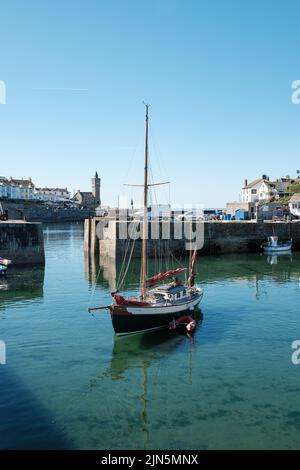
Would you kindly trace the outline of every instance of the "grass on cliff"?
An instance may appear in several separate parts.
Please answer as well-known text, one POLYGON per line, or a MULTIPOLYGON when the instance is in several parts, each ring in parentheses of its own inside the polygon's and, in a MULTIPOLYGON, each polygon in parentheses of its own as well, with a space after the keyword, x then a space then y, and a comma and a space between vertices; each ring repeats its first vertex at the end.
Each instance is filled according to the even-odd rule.
POLYGON ((287 205, 288 205, 290 199, 294 194, 299 193, 300 193, 300 181, 297 181, 295 182, 289 186, 288 191, 289 191, 289 195, 282 197, 279 200, 282 204, 287 205))
POLYGON ((289 188, 289 191, 291 196, 296 193, 300 193, 300 181, 298 181, 294 182, 289 188))

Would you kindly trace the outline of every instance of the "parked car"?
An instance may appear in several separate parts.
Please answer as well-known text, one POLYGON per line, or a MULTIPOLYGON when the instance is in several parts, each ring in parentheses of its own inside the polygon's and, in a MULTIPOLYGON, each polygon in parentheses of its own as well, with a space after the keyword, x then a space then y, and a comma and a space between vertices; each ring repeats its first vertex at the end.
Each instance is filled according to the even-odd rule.
POLYGON ((177 216, 177 220, 180 221, 204 221, 205 219, 204 215, 203 210, 198 209, 198 210, 193 209, 177 216))
MULTIPOLYGON (((148 220, 166 220, 170 219, 171 215, 171 206, 168 204, 154 204, 156 205, 149 206, 147 210, 148 214, 148 220)), ((145 210, 142 209, 134 211, 133 215, 134 219, 140 220, 141 219, 142 220, 144 215, 144 211, 145 210)))

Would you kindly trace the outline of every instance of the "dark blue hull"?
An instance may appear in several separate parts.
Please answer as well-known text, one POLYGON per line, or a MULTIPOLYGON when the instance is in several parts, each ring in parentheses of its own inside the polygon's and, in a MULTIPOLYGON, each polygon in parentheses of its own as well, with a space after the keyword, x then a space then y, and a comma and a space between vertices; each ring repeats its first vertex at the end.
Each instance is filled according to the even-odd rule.
POLYGON ((175 318, 181 317, 182 313, 153 314, 149 313, 143 314, 117 313, 111 313, 113 327, 116 335, 121 335, 137 333, 149 331, 157 329, 168 328, 170 323, 175 318))

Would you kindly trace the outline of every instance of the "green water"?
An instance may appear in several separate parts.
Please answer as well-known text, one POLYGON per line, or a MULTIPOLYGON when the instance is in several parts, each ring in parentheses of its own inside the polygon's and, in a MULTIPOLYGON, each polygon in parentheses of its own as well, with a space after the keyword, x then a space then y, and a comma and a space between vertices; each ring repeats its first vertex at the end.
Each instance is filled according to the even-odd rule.
MULTIPOLYGON (((0 449, 38 449, 49 448, 80 449, 256 449, 269 448, 300 449, 300 367, 291 363, 291 343, 300 337, 300 254, 270 258, 259 255, 241 255, 217 257, 200 257, 198 264, 199 280, 206 291, 201 307, 203 320, 192 339, 184 335, 164 333, 114 339, 110 317, 104 314, 91 315, 87 313, 87 306, 110 303, 110 288, 114 285, 115 265, 107 264, 100 269, 94 263, 88 264, 83 255, 83 228, 79 224, 45 227, 46 268, 11 268, 6 280, 0 280, 0 340, 6 341, 7 365, 0 365, 0 449)), ((128 276, 127 290, 134 289, 138 281, 138 266, 135 262, 128 276)))

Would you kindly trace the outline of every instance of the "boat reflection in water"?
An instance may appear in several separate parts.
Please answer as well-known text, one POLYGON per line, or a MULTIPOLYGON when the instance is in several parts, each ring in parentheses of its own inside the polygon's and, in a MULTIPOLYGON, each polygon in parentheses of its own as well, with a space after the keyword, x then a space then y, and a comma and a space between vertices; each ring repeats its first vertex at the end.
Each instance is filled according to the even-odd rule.
POLYGON ((292 253, 290 252, 284 252, 282 253, 278 253, 273 255, 269 255, 267 256, 267 260, 268 264, 273 265, 277 265, 280 258, 281 258, 287 261, 290 260, 291 263, 292 261, 292 253))
MULTIPOLYGON (((160 365, 163 360, 168 358, 180 348, 185 346, 188 341, 189 354, 189 358, 186 369, 179 373, 187 375, 189 384, 192 382, 192 358, 196 340, 196 336, 178 332, 180 331, 170 332, 161 330, 156 332, 149 332, 141 335, 123 336, 115 336, 113 339, 113 345, 110 363, 108 367, 98 379, 92 381, 92 386, 96 386, 98 381, 110 379, 114 381, 125 381, 130 380, 129 375, 133 369, 140 369, 140 380, 136 385, 136 390, 140 403, 140 420, 143 436, 143 444, 145 449, 149 447, 150 433, 151 425, 147 407, 149 399, 148 394, 148 385, 153 387, 153 373, 149 379, 148 369, 152 366, 160 365)), ((194 312, 198 323, 198 328, 195 335, 199 334, 199 329, 203 319, 202 311, 198 310, 194 312)))
POLYGON ((3 277, 0 277, 0 291, 7 291, 8 289, 8 284, 7 280, 3 277))
MULTIPOLYGON (((159 356, 163 356, 170 353, 178 347, 181 342, 188 340, 193 342, 194 337, 183 330, 174 332, 160 330, 156 332, 152 332, 136 335, 120 337, 114 335, 113 342, 113 346, 110 366, 106 373, 114 380, 123 379, 126 371, 133 368, 142 368, 150 366, 153 360, 157 360, 159 356)), ((202 311, 198 310, 194 312, 198 323, 198 330, 201 325, 203 318, 202 311)))

